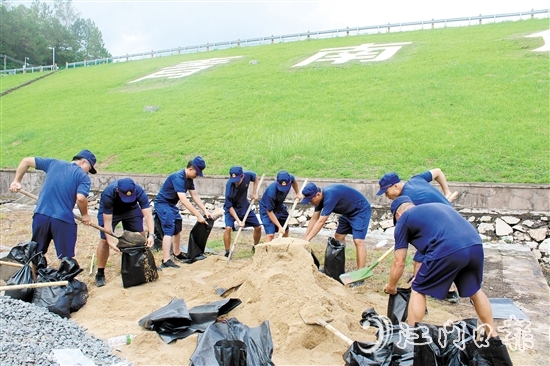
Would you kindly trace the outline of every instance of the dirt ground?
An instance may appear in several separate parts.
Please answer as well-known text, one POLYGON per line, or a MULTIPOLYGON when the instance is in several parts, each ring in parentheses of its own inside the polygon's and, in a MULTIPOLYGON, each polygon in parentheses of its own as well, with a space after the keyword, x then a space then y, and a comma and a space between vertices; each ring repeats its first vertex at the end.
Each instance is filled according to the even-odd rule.
MULTIPOLYGON (((197 335, 166 345, 155 332, 147 331, 138 325, 138 320, 169 303, 173 297, 183 298, 188 308, 218 300, 217 288, 229 288, 241 284, 229 297, 242 299, 242 304, 227 314, 252 328, 269 319, 274 348, 272 361, 278 365, 343 365, 342 355, 348 347, 342 340, 320 326, 306 324, 299 314, 301 310, 316 304, 315 314, 326 320, 332 319, 331 325, 353 340, 374 341, 374 330, 362 328, 359 323, 363 311, 372 307, 381 315, 385 315, 388 298, 383 292, 391 259, 387 259, 374 269, 375 275, 356 288, 345 287, 319 272, 312 262, 309 247, 320 259, 324 257, 326 238, 318 238, 309 244, 297 238, 282 239, 268 245, 260 245, 253 256, 250 250, 252 241, 249 233, 244 233, 236 247, 235 255, 229 264, 221 254, 211 255, 204 260, 190 264, 181 264, 181 269, 164 269, 156 282, 126 289, 122 287, 120 275, 120 256, 112 252, 106 270, 107 286, 100 288, 95 287, 93 274, 89 275, 92 256, 95 252, 99 236, 95 229, 79 225, 79 237, 77 245, 77 259, 85 271, 77 278, 88 285, 89 297, 87 305, 72 315, 72 319, 95 336, 103 339, 128 333, 136 335, 133 343, 113 351, 119 356, 127 359, 136 365, 164 365, 187 364, 196 346, 197 335)), ((0 212, 1 247, 10 247, 30 239, 32 207, 20 207, 14 210, 0 212)), ((475 313, 467 298, 454 305, 441 301, 428 299, 429 314, 422 321, 440 326, 448 320, 456 320, 475 317, 475 313)), ((541 365, 540 354, 536 349, 523 352, 510 352, 515 365, 541 365)), ((503 282, 485 282, 483 289, 489 297, 505 297, 512 289, 503 282)), ((376 241, 367 240, 368 264, 381 255, 387 248, 375 249, 376 241)), ((220 243, 223 234, 221 230, 213 229, 208 243, 220 243)), ((53 242, 47 256, 51 267, 57 267, 53 242)), ((498 270, 498 263, 486 262, 486 271, 498 270)), ((347 271, 355 269, 355 260, 347 260, 347 271)), ((412 273, 404 273, 401 286, 406 287, 405 281, 412 273)), ((156 262, 160 264, 160 253, 155 253, 156 262)), ((184 235, 182 245, 189 239, 184 235)))

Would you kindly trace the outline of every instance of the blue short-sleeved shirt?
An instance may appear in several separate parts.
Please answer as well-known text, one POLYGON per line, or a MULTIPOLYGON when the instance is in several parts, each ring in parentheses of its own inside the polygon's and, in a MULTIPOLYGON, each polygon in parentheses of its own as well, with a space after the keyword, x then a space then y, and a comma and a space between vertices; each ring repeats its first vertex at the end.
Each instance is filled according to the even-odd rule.
MULTIPOLYGON (((277 190, 277 182, 272 182, 266 189, 260 201, 260 214, 265 214, 269 211, 277 212, 286 211, 286 206, 284 205, 284 201, 288 195, 289 191, 284 192, 277 190)), ((290 175, 291 180, 290 184, 292 185, 295 180, 294 176, 290 175)))
POLYGON ((187 178, 185 173, 185 169, 182 169, 168 176, 163 185, 161 189, 157 195, 155 199, 155 204, 159 203, 164 204, 176 205, 179 200, 178 193, 185 193, 189 190, 195 190, 193 179, 187 178))
POLYGON ((121 200, 116 190, 117 189, 118 179, 109 184, 101 194, 99 210, 98 211, 98 215, 107 214, 115 215, 122 220, 124 219, 142 216, 141 210, 151 207, 150 206, 148 198, 145 192, 141 186, 137 184, 135 185, 136 193, 136 200, 130 203, 126 203, 121 200))
POLYGON ((367 207, 371 207, 366 198, 357 190, 351 187, 341 184, 332 184, 322 188, 323 200, 315 208, 315 212, 321 211, 321 216, 329 216, 332 212, 346 216, 351 217, 367 207))
POLYGON ((413 207, 403 213, 397 222, 394 233, 395 243, 395 250, 407 248, 410 242, 424 257, 424 261, 432 261, 449 255, 461 249, 472 246, 481 244, 481 239, 475 228, 452 207, 439 203, 429 203, 413 207))
POLYGON ((50 158, 34 157, 35 161, 36 169, 41 170, 47 173, 34 213, 42 214, 69 223, 74 223, 74 215, 73 211, 76 201, 76 195, 81 194, 87 197, 90 191, 91 185, 91 181, 87 173, 79 166, 74 163, 50 158))
POLYGON ((249 171, 243 171, 244 176, 243 179, 239 186, 237 186, 229 181, 226 183, 226 187, 224 209, 227 213, 232 206, 238 215, 242 210, 243 214, 248 208, 249 204, 248 198, 247 200, 248 189, 251 181, 254 182, 256 181, 256 173, 249 171))
POLYGON ((421 205, 421 204, 437 202, 452 206, 445 196, 435 187, 429 183, 434 179, 430 171, 426 171, 422 173, 414 176, 404 184, 401 194, 403 196, 409 196, 415 205, 421 205))

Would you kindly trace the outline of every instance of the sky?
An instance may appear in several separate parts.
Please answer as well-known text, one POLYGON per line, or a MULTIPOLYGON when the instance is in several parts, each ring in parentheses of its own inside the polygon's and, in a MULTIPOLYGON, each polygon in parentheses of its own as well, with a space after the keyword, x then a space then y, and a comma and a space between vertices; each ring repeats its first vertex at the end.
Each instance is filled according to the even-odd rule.
MULTIPOLYGON (((462 17, 519 12, 549 8, 547 0, 425 0, 299 1, 224 1, 189 1, 173 0, 161 1, 73 0, 73 4, 83 18, 90 18, 102 33, 105 46, 113 56, 160 50, 179 47, 234 40, 321 30, 326 30, 401 22, 462 17)), ((9 1, 13 3, 29 3, 29 1, 9 1)))

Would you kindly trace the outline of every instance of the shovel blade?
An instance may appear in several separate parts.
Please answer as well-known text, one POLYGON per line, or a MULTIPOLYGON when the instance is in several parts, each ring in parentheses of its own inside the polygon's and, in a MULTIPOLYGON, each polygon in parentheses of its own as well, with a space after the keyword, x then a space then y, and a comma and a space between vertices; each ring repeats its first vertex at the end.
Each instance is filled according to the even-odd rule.
POLYGON ((366 279, 372 276, 373 272, 372 268, 368 267, 367 268, 363 268, 355 271, 342 274, 339 277, 342 283, 345 285, 366 279))

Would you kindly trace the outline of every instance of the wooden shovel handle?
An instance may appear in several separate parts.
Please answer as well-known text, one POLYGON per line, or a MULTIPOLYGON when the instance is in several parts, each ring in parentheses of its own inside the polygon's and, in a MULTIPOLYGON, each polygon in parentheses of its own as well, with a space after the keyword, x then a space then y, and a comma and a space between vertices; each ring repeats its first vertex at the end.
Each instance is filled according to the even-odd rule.
MULTIPOLYGON (((298 198, 295 198, 293 205, 284 224, 282 232, 280 233, 279 234, 278 238, 281 238, 284 233, 285 232, 291 218, 298 202, 299 201, 298 198)), ((306 178, 303 183, 301 188, 299 192, 301 193, 303 190, 308 181, 308 179, 306 178)))
MULTIPOLYGON (((120 239, 110 231, 92 222, 88 225, 103 232, 118 239, 120 239)), ((38 200, 38 196, 35 195, 22 189, 21 188, 18 192, 31 198, 35 200, 38 200)), ((75 214, 74 213, 74 218, 79 221, 83 222, 81 217, 75 214)))
POLYGON ((352 340, 332 326, 325 321, 319 318, 320 319, 317 319, 318 324, 329 330, 331 332, 344 341, 350 346, 353 344, 353 340, 352 340))
POLYGON ((60 286, 64 286, 68 285, 68 281, 58 281, 56 282, 46 282, 27 284, 16 285, 12 285, 0 286, 0 291, 17 290, 21 289, 34 288, 49 287, 60 286))
POLYGON ((24 265, 20 263, 4 261, 0 261, 0 265, 2 265, 14 267, 22 268, 24 265))
MULTIPOLYGON (((242 230, 242 227, 239 227, 238 231, 232 244, 231 245, 229 254, 227 258, 227 259, 228 264, 230 260, 236 244, 240 234, 242 230)), ((252 206, 254 202, 254 197, 252 197, 250 201, 249 206, 243 218, 243 222, 247 222, 246 221, 251 210, 252 206)), ((255 193, 257 197, 258 195, 261 187, 265 176, 265 174, 263 174, 260 180, 255 193)))

